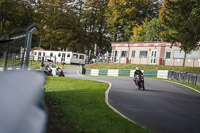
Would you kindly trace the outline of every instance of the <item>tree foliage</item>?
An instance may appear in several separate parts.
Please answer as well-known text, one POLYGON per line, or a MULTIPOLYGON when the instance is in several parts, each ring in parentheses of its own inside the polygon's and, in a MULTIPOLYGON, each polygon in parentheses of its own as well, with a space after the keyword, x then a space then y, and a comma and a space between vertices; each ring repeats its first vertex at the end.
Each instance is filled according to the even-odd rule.
POLYGON ((133 34, 132 29, 138 25, 141 25, 144 19, 147 18, 148 20, 152 20, 151 19, 158 16, 158 12, 160 7, 160 3, 159 0, 114 0, 110 0, 109 3, 109 7, 107 13, 107 22, 109 30, 109 33, 112 35, 113 41, 128 41, 129 39, 133 34))
POLYGON ((32 23, 33 21, 33 13, 34 11, 30 1, 18 0, 0 0, 0 36, 8 36, 11 31, 17 28, 23 27, 28 25, 32 23))
POLYGON ((133 28, 133 32, 134 36, 131 37, 130 40, 132 42, 147 41, 145 42, 154 41, 162 41, 162 33, 164 30, 162 26, 162 21, 158 18, 154 18, 150 21, 149 22, 146 18, 141 25, 137 25, 137 26, 133 28))
POLYGON ((174 43, 179 42, 181 43, 181 49, 186 53, 188 53, 198 47, 198 43, 200 39, 200 29, 199 31, 200 25, 199 21, 200 19, 200 5, 198 0, 192 0, 188 1, 184 0, 165 0, 162 8, 160 12, 160 16, 163 22, 163 25, 162 25, 165 30, 162 34, 163 34, 163 39, 168 42, 174 43))

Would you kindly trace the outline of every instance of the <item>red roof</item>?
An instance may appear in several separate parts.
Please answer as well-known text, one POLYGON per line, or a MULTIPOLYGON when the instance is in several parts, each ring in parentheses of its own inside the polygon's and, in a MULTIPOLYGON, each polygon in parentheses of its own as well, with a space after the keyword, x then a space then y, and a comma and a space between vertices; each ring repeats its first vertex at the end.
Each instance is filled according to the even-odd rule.
MULTIPOLYGON (((112 45, 112 47, 148 47, 163 46, 171 46, 171 43, 165 42, 140 42, 130 43, 126 42, 124 43, 111 43, 112 45)), ((180 46, 180 43, 176 43, 172 46, 180 46)))

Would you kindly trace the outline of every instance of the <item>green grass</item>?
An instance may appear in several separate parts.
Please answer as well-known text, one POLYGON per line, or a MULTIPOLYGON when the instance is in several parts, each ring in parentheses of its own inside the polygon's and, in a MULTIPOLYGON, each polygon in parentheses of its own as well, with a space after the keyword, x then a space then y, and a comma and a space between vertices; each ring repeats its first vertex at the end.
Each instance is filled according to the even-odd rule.
POLYGON ((200 73, 200 68, 186 67, 170 66, 154 65, 140 65, 130 64, 126 64, 110 63, 100 63, 96 64, 86 65, 85 68, 92 69, 133 69, 133 70, 137 67, 138 67, 142 70, 173 70, 178 71, 189 72, 200 73))
POLYGON ((63 78, 53 77, 48 77, 47 83, 45 87, 46 89, 46 103, 48 108, 49 116, 50 117, 47 131, 52 133, 57 132, 62 133, 60 132, 81 133, 139 133, 147 133, 152 132, 147 129, 142 128, 142 127, 131 122, 123 118, 108 107, 105 102, 105 92, 108 87, 108 84, 95 81, 87 80, 83 80, 63 78))
MULTIPOLYGON (((41 62, 37 61, 29 61, 29 68, 36 69, 40 69, 41 65, 41 62)), ((7 62, 8 67, 17 66, 15 67, 20 67, 21 65, 21 61, 19 60, 8 60, 8 64, 7 62)), ((5 59, 0 59, 0 67, 4 67, 5 61, 5 59)), ((67 67, 72 66, 76 66, 74 65, 66 65, 66 64, 63 66, 67 67)), ((62 64, 58 63, 57 63, 56 66, 60 66, 61 68, 62 64)))

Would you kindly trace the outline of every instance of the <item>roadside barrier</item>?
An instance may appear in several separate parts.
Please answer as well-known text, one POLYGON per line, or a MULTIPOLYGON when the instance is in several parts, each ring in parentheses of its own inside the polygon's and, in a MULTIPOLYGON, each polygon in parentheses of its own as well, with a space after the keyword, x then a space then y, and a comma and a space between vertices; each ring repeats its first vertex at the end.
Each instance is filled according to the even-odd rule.
POLYGON ((200 85, 200 74, 194 73, 183 72, 177 71, 169 71, 168 75, 168 79, 173 80, 174 80, 187 83, 195 85, 200 85))
MULTIPOLYGON (((200 74, 184 72, 177 71, 165 70, 141 70, 144 74, 145 77, 151 77, 167 79, 183 82, 195 85, 200 85, 200 74)), ((85 69, 85 74, 87 75, 98 76, 102 76, 119 77, 134 77, 134 74, 135 70, 128 70, 122 69, 108 70, 102 69, 104 70, 98 69, 85 69)), ((84 74, 83 72, 82 74, 84 74)))
POLYGON ((166 79, 168 78, 168 72, 170 71, 166 70, 158 70, 157 73, 157 78, 161 78, 166 79))
MULTIPOLYGON (((22 69, 14 67, 10 67, 6 69, 9 71, 21 70, 22 69)), ((0 72, 3 72, 3 67, 0 67, 0 72)), ((37 70, 35 69, 27 68, 29 69, 27 70, 37 70)), ((38 70, 39 70, 39 69, 38 68, 38 70)))
MULTIPOLYGON (((103 76, 118 77, 134 77, 134 74, 135 70, 131 70, 121 69, 117 70, 119 69, 112 70, 98 69, 85 69, 85 73, 82 73, 82 74, 94 76, 103 76)), ((154 77, 167 79, 168 75, 168 70, 141 70, 144 74, 145 77, 154 77)))

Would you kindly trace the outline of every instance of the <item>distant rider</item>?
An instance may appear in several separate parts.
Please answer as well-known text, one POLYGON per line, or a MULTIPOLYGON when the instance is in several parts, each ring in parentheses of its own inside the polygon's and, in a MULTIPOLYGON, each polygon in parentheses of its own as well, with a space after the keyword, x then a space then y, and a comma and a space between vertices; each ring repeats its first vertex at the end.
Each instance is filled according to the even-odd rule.
POLYGON ((141 75, 139 74, 143 75, 142 71, 138 68, 140 67, 136 67, 136 69, 134 73, 134 79, 133 79, 136 85, 136 75, 141 75))
POLYGON ((136 67, 136 69, 134 73, 134 77, 137 75, 142 74, 143 75, 142 71, 138 68, 140 67, 136 67))

